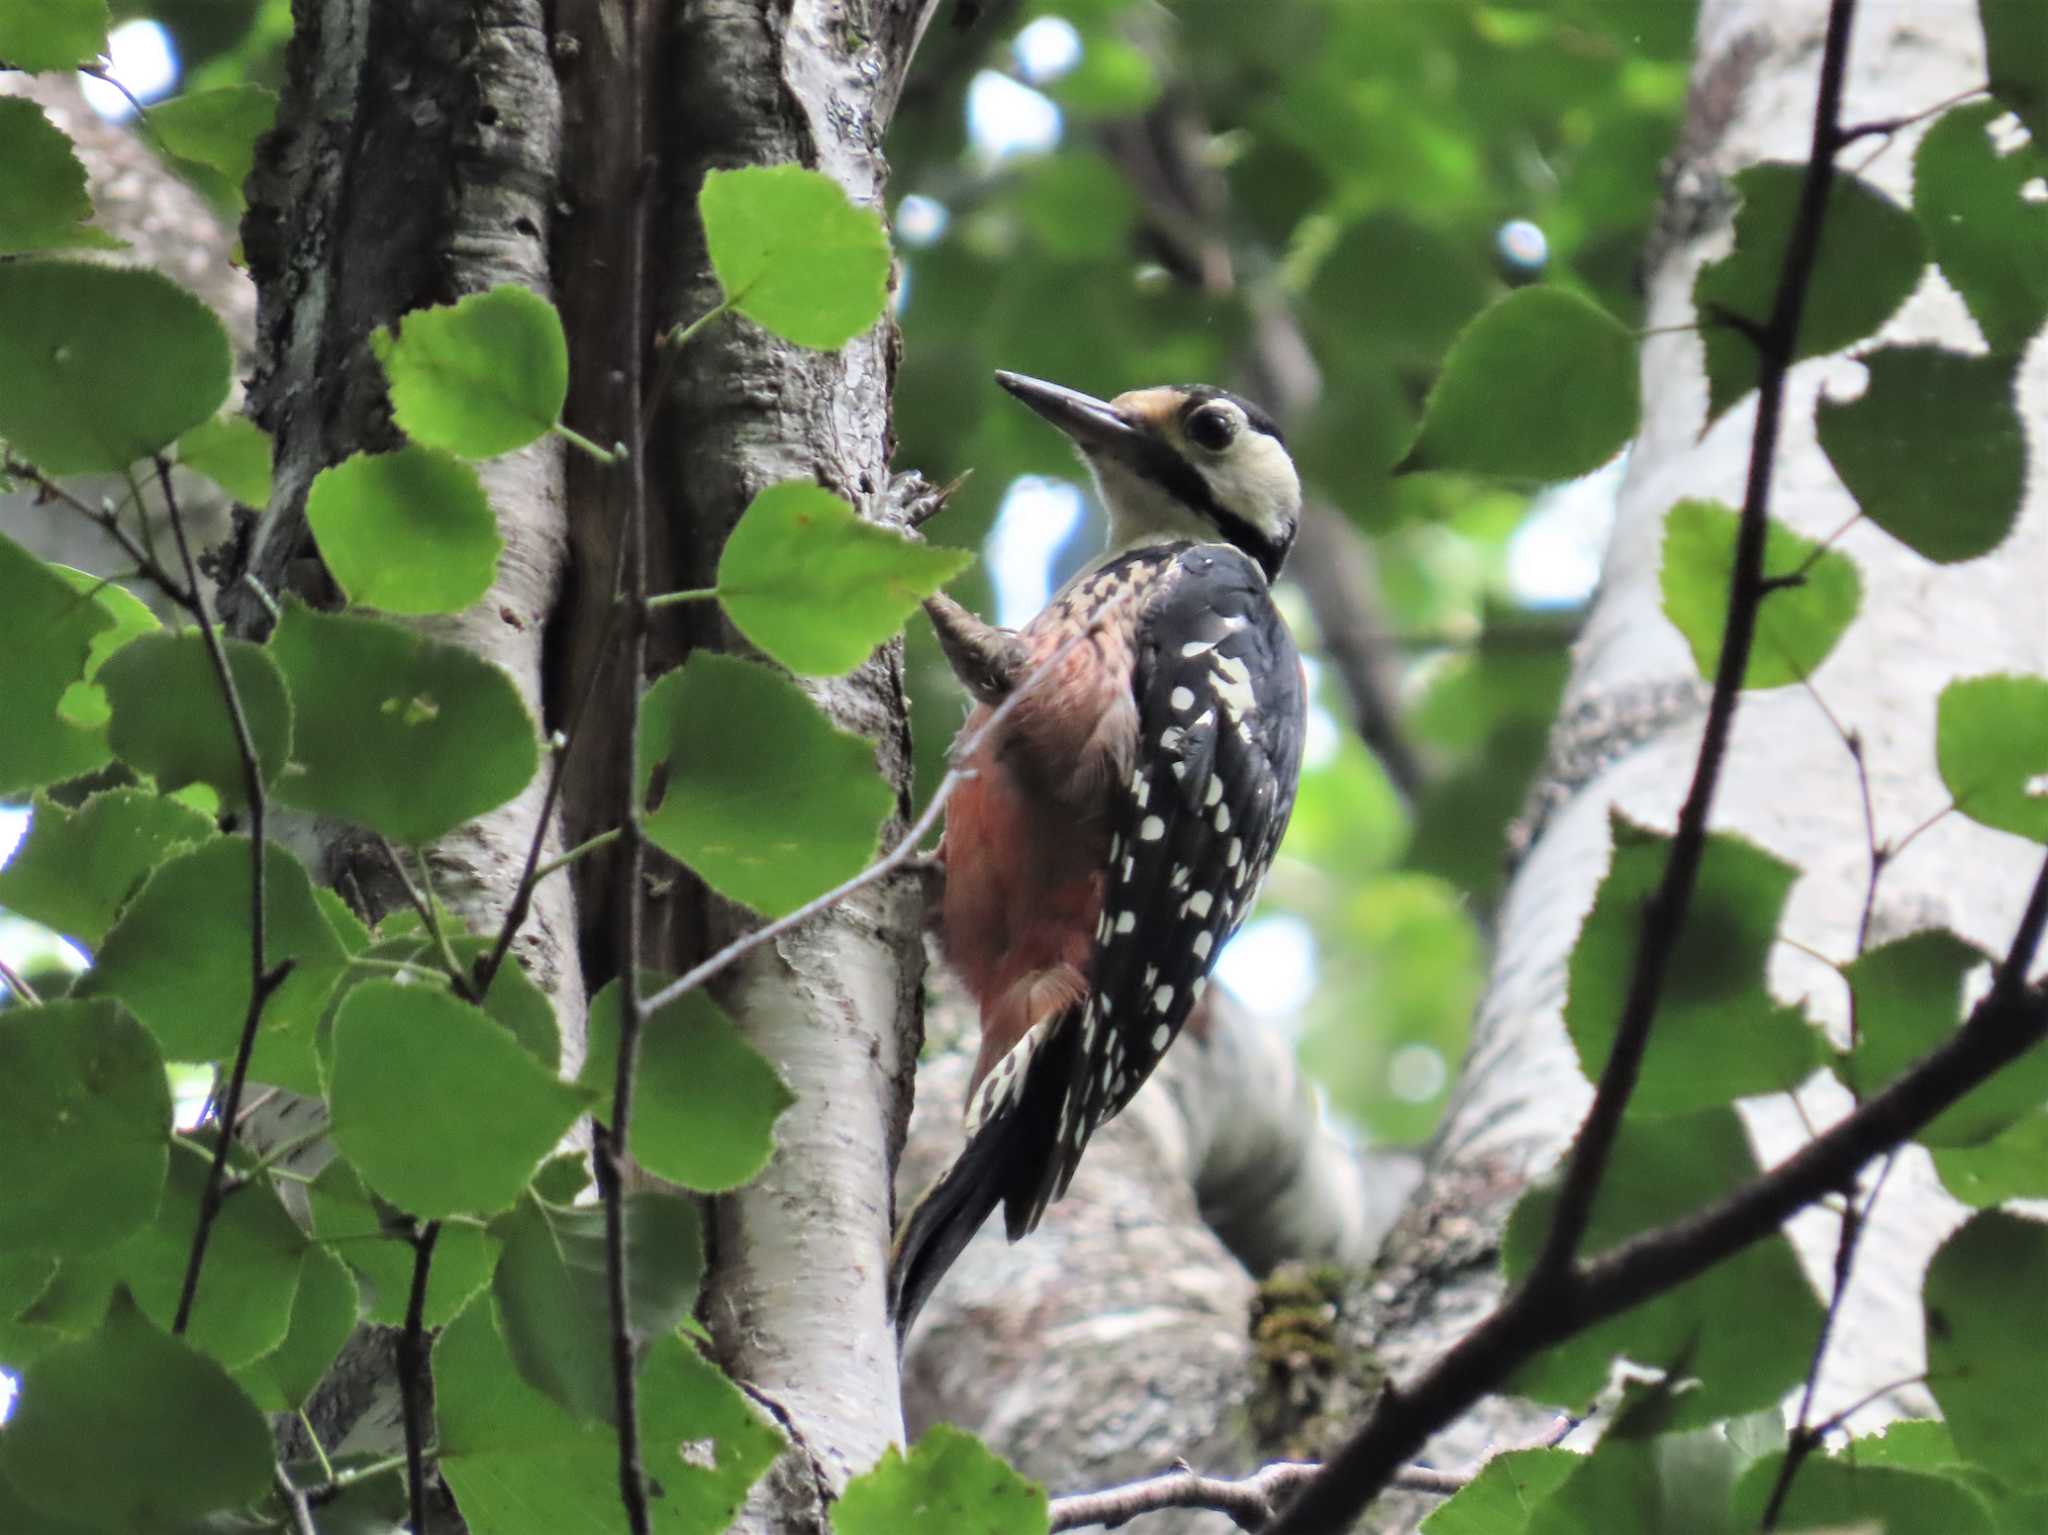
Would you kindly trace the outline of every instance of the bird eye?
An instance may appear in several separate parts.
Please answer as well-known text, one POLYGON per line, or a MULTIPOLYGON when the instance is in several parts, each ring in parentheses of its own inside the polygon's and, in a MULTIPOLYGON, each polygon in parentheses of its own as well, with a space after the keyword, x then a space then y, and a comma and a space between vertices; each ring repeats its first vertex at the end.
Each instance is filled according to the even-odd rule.
POLYGON ((1220 406, 1210 406, 1199 410, 1188 417, 1186 424, 1187 435, 1195 444, 1211 452, 1220 452, 1231 444, 1237 434, 1237 421, 1231 412, 1220 406))

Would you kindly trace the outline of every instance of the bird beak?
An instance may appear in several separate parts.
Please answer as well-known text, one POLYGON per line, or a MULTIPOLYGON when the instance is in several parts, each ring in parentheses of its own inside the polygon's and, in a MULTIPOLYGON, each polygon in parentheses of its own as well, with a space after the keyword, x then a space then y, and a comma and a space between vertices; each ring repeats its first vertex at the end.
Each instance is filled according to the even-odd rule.
POLYGON ((1138 435, 1137 425, 1107 402, 1061 386, 1019 374, 999 370, 994 374, 998 384, 1062 431, 1087 454, 1128 444, 1138 435))

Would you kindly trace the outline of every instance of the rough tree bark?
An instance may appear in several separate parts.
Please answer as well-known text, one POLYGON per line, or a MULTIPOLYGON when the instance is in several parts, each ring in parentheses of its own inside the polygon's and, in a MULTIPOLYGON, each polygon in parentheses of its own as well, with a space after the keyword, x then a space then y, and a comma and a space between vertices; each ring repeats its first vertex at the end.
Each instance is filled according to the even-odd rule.
MULTIPOLYGON (((857 27, 832 6, 695 3, 647 7, 650 58, 625 58, 623 10, 600 0, 490 0, 467 7, 302 0, 278 129, 261 154, 246 238, 261 297, 254 409, 278 440, 277 496, 250 538, 248 568, 270 589, 330 596, 307 552, 303 494, 316 471, 353 451, 394 443, 366 335, 408 309, 510 281, 560 299, 575 358, 569 420, 617 435, 612 380, 635 357, 652 368, 652 331, 704 313, 717 299, 693 209, 709 167, 791 161, 824 170, 860 202, 879 206, 885 170, 878 148, 932 0, 873 5, 857 27), (636 228, 649 227, 645 291, 633 305, 618 287, 636 228), (643 108, 655 163, 635 163, 628 129, 643 108)), ((824 1499, 899 1437, 895 1356, 881 1306, 891 1170, 907 1110, 922 963, 917 890, 902 880, 876 889, 765 951, 723 987, 723 1001, 800 1097, 773 1167, 753 1188, 715 1203, 706 1313, 724 1363, 791 1432, 798 1448, 748 1512, 753 1528, 820 1528, 824 1499)), ((888 394, 897 337, 888 322, 835 356, 806 353, 732 320, 683 355, 655 450, 651 588, 706 585, 724 537, 755 491, 782 478, 817 480, 877 517, 890 516, 888 394)), ((508 547, 499 583, 481 604, 436 631, 505 667, 547 729, 563 729, 606 662, 605 623, 619 514, 614 482, 545 442, 485 467, 508 547)), ((544 885, 517 951, 556 1003, 573 1060, 580 1053, 586 965, 594 985, 616 966, 604 871, 544 885)), ((538 826, 540 787, 432 851, 438 891, 481 928, 503 913, 536 832, 554 850, 559 828, 538 826)), ((848 679, 812 688, 828 714, 879 741, 878 763, 907 805, 909 764, 899 655, 893 646, 848 679)), ((577 835, 615 823, 621 717, 597 705, 578 729, 566 820, 577 835)), ((652 962, 679 969, 734 933, 744 918, 664 869, 652 962)), ((391 1433, 386 1350, 371 1338, 317 1419, 329 1443, 363 1447, 391 1433)), ((390 905, 384 872, 345 840, 316 827, 326 866, 390 905)), ((663 630, 655 663, 669 666, 689 647, 743 648, 735 632, 709 624, 663 630)))
MULTIPOLYGON (((1317 1453, 1358 1410, 1381 1371, 1399 1380, 1433 1357, 1499 1297, 1496 1242, 1513 1200, 1558 1158, 1591 1096, 1562 1027, 1566 957, 1607 862, 1609 810, 1668 828, 1691 771, 1704 694, 1686 645, 1661 616, 1657 564, 1664 512, 1686 495, 1740 501, 1754 399, 1701 435, 1706 397, 1699 337, 1682 332, 1652 337, 1643 357, 1644 428, 1632 454, 1616 532, 1499 924, 1493 970, 1458 1087, 1413 1199, 1370 1268, 1324 1293, 1332 1308, 1320 1343, 1267 1362, 1264 1442, 1200 1439, 1154 1451, 1221 1474, 1242 1466, 1247 1449, 1317 1453)), ((2036 483, 2014 536, 1992 557, 1936 569, 1864 524, 1839 540, 1864 575, 1863 613, 1812 683, 1835 716, 1863 739, 1880 838, 1898 839, 1947 803, 1931 757, 1933 697, 1951 676, 2048 666, 2048 630, 2038 620, 2039 573, 2048 557, 2047 489, 2036 483)), ((1757 159, 1804 159, 1824 7, 1783 7, 1770 0, 1704 0, 1687 125, 1667 173, 1667 205, 1645 265, 1651 328, 1689 325, 1693 272, 1730 243, 1728 175, 1757 159)), ((1787 905, 1786 932, 1830 957, 1849 958, 1869 873, 1854 763, 1811 692, 1796 687, 1744 697, 1714 826, 1739 833, 1805 870, 1787 905)), ((1867 1233, 1816 1405, 1822 1416, 1921 1369, 1919 1272, 1957 1216, 1919 1150, 1903 1153, 1867 1233)), ((1885 874, 1876 913, 1877 940, 1942 922, 1995 950, 2008 939, 2033 873, 2027 845, 1951 815, 1885 874)), ((1960 10, 1934 28, 1912 7, 1867 7, 1857 27, 1844 112, 1848 123, 1915 113, 1982 81, 1985 67, 1973 14, 1960 10)), ((1053 1353, 1009 1376, 1000 1412, 955 1392, 943 1405, 1063 1491, 1085 1463, 1105 1377, 1078 1377, 1053 1353)), ((1823 387, 1840 397, 1860 389, 1860 366, 1833 357, 1794 370, 1773 512, 1809 538, 1832 535, 1855 511, 1814 440, 1811 406, 1823 387)), ((1211 1320, 1218 1339, 1241 1339, 1249 1284, 1219 1252, 1220 1273, 1138 1274, 1070 1326, 1112 1330, 1138 1306, 1199 1289, 1227 1309, 1211 1320)), ((1133 1181, 1158 1205, 1132 1134, 1103 1140, 1059 1215, 1060 1229, 1116 1222, 1133 1181)), ((1455 1469, 1526 1437, 1537 1420, 1529 1404, 1493 1401, 1431 1445, 1432 1461, 1455 1469)), ((1932 274, 1883 335, 1974 350, 1982 346, 1959 300, 1932 274)), ((1847 997, 1832 970, 1782 944, 1770 965, 1772 990, 1840 1030, 1847 997)), ((1017 1259, 1001 1270, 968 1257, 960 1267, 989 1331, 1035 1330, 1036 1288, 1016 1300, 1017 1259)), ((1128 1328, 1117 1351, 1117 1399, 1166 1368, 1172 1337, 1128 1328)), ((1214 1375, 1176 1408, 1189 1424, 1217 1422, 1246 1389, 1219 1342, 1214 1375)), ((1746 1105, 1753 1137, 1767 1162, 1798 1145, 1806 1132, 1787 1099, 1746 1105)), ((1810 1211, 1792 1231, 1815 1288, 1826 1295, 1837 1232, 1835 1217, 1810 1211)), ((1876 156, 1862 173, 1896 197, 1908 196, 1913 129, 1876 156)), ((2048 355, 2037 347, 2021 382, 2021 409, 2041 450, 2048 355)), ((1818 1079, 1800 1097, 1815 1124, 1840 1116, 1846 1095, 1818 1079)), ((1409 1528, 1429 1503, 1395 1494, 1371 1521, 1373 1529, 1409 1528)), ((1925 1395, 1909 1387, 1873 1405, 1858 1423, 1927 1408, 1925 1395)), ((1161 1516, 1150 1528, 1214 1528, 1214 1516, 1161 1516)), ((1196 1238, 1177 1229, 1149 1240, 1192 1245, 1196 1238)), ((1192 1218, 1187 1200, 1159 1219, 1192 1218)))

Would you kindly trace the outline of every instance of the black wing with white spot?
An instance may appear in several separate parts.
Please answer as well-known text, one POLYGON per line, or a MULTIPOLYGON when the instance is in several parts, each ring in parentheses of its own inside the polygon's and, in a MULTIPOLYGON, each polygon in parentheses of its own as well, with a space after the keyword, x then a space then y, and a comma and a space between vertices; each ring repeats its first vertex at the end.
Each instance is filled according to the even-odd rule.
POLYGON ((1063 1194, 1091 1133, 1128 1103, 1182 1028, 1204 987, 1214 959, 1254 903, 1290 815, 1296 790, 1305 718, 1305 696, 1299 656, 1256 563, 1230 546, 1204 544, 1182 549, 1154 588, 1137 623, 1133 685, 1139 733, 1133 775, 1113 793, 1109 876, 1094 957, 1092 997, 1079 1018, 1078 1048, 1057 1125, 1058 1176, 1023 1223, 1029 1230, 1049 1197, 1063 1194))

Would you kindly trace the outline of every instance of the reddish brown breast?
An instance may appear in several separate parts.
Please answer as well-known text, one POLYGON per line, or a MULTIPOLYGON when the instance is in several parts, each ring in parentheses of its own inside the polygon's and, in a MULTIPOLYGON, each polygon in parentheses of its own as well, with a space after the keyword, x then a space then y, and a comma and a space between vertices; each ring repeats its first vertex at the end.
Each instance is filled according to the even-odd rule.
MULTIPOLYGON (((1079 583, 1020 631, 1036 668, 1052 665, 1055 673, 1036 683, 970 763, 975 772, 949 800, 942 855, 947 871, 942 926, 943 948, 981 1008, 982 1044, 969 1096, 985 1074, 1038 1020, 1085 999, 1105 884, 1110 786, 1131 771, 1137 717, 1129 683, 1136 601, 1113 579, 1079 583), (1059 653, 1113 598, 1119 604, 1084 640, 1059 653)), ((978 730, 991 712, 982 706, 965 722, 963 736, 978 730)))

